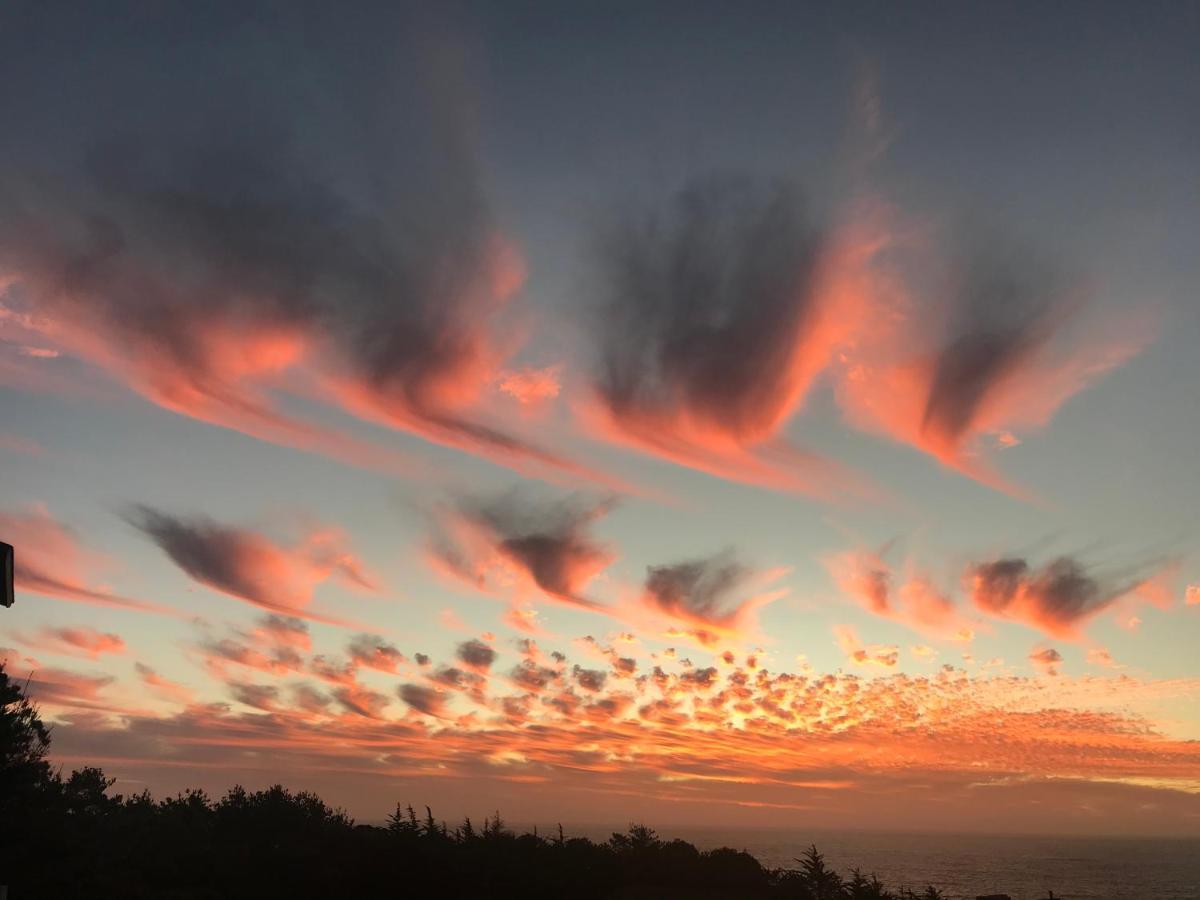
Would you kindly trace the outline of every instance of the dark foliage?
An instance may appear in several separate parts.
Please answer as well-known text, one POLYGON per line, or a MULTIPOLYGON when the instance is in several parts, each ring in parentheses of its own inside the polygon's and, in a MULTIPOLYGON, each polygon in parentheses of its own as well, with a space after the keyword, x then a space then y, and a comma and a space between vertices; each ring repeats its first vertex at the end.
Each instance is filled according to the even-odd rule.
POLYGON ((216 801, 199 790, 155 801, 147 792, 126 796, 109 794, 113 783, 99 768, 84 768, 64 778, 45 761, 50 736, 20 685, 11 681, 0 663, 0 884, 7 883, 13 900, 66 900, 70 898, 171 898, 177 900, 244 898, 508 897, 625 900, 685 898, 787 898, 791 900, 920 900, 941 896, 931 887, 925 894, 895 894, 856 871, 846 881, 828 867, 815 847, 808 848, 795 870, 766 870, 750 854, 725 848, 703 852, 681 840, 665 841, 641 824, 602 843, 564 836, 561 827, 551 838, 512 832, 496 812, 477 826, 468 819, 451 829, 426 807, 424 815, 399 804, 384 827, 360 825, 313 794, 276 786, 252 793, 237 785, 216 801))

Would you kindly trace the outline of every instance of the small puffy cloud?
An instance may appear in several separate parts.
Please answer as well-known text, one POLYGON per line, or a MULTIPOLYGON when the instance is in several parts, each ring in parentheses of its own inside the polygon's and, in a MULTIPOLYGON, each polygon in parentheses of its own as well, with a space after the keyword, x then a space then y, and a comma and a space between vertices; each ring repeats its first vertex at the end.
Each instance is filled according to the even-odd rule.
POLYGON ((477 639, 473 639, 457 645, 456 657, 467 666, 478 671, 485 671, 489 670, 497 655, 495 650, 487 644, 477 639))
POLYGON ((278 704, 279 690, 276 686, 235 682, 228 685, 231 694, 235 700, 253 708, 269 712, 275 710, 278 704))
POLYGON ((270 614, 261 618, 252 633, 252 637, 265 643, 288 646, 298 650, 307 651, 311 649, 311 640, 307 623, 294 617, 270 614))
POLYGON ((444 693, 435 689, 414 684, 404 684, 399 687, 398 692, 401 699, 409 706, 418 712, 437 718, 444 718, 447 714, 445 708, 445 697, 444 693))
POLYGON ((1043 648, 1035 648, 1029 655, 1030 662, 1045 674, 1051 676, 1058 676, 1058 665, 1064 660, 1059 651, 1053 648, 1045 647, 1043 648))
POLYGON ((1086 659, 1088 664, 1100 666, 1108 668, 1124 668, 1120 664, 1116 663, 1111 655, 1110 651, 1106 647, 1097 646, 1088 649, 1086 659))
POLYGON ((498 383, 499 390, 510 396, 524 406, 539 406, 559 396, 561 389, 561 375, 563 366, 559 364, 540 368, 527 367, 503 372, 498 383))
POLYGON ((591 692, 596 692, 602 690, 607 680, 607 672, 599 670, 584 669, 576 665, 573 670, 573 674, 577 683, 584 689, 591 692))
POLYGON ((291 687, 292 698, 295 706, 304 712, 314 715, 324 715, 327 711, 332 698, 306 683, 299 683, 291 687))
POLYGON ((1200 606, 1200 584, 1189 584, 1185 590, 1185 604, 1190 606, 1195 605, 1200 606))
POLYGON ((834 632, 838 645, 849 661, 858 665, 892 668, 896 666, 899 660, 899 648, 894 645, 863 644, 852 627, 844 625, 835 626, 834 632))
POLYGON ((333 691, 334 698, 343 708, 350 712, 365 718, 377 719, 390 702, 387 696, 358 684, 338 686, 333 691))
POLYGON ((399 666, 407 661, 404 655, 393 645, 376 635, 363 634, 355 637, 347 647, 347 655, 353 665, 393 674, 397 673, 399 666))

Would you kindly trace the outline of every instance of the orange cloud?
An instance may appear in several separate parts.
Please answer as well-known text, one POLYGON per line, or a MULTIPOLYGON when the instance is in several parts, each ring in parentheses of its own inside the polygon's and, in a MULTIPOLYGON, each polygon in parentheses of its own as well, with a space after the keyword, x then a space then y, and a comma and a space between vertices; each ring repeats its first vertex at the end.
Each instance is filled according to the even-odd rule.
POLYGON ((1125 598, 1132 598, 1141 587, 1154 581, 1157 573, 1127 573, 1106 576, 1090 570, 1073 557, 1061 556, 1040 567, 1036 567, 1020 557, 1000 558, 970 566, 964 577, 964 582, 976 607, 993 616, 1019 621, 1056 638, 1077 639, 1080 630, 1091 618, 1125 598))
POLYGON ((673 625, 664 633, 669 637, 682 638, 711 649, 723 640, 744 638, 755 632, 757 611, 766 605, 786 595, 786 589, 770 587, 787 571, 781 568, 757 571, 739 562, 730 550, 711 556, 672 564, 649 566, 636 605, 626 604, 620 614, 628 620, 652 625, 660 617, 673 625))
POLYGON ((1030 662, 1048 676, 1055 676, 1059 675, 1058 666, 1064 659, 1059 651, 1053 648, 1044 647, 1034 649, 1029 656, 1030 662))
POLYGON ((512 370, 501 373, 498 385, 500 391, 510 396, 523 406, 538 407, 559 396, 561 389, 561 379, 562 365, 558 364, 542 368, 527 367, 519 370, 512 370))
POLYGON ((193 697, 193 692, 186 687, 160 675, 152 668, 139 662, 135 664, 135 669, 141 682, 165 698, 180 704, 189 704, 193 697))
POLYGON ((117 634, 103 633, 87 626, 71 627, 43 628, 33 638, 20 638, 21 642, 27 646, 59 654, 81 656, 94 660, 105 654, 122 655, 126 650, 125 642, 117 634))
POLYGON ((939 272, 946 288, 921 297, 898 274, 901 268, 893 253, 869 261, 889 290, 879 293, 880 309, 856 342, 842 353, 835 390, 849 423, 915 446, 949 466, 991 486, 1020 493, 993 471, 983 455, 985 436, 1004 449, 1021 443, 1017 432, 1045 426, 1067 400, 1144 349, 1156 329, 1149 314, 1121 317, 1096 313, 1074 329, 1084 306, 1078 290, 1065 283, 1032 255, 998 249, 995 240, 985 249, 970 250, 946 267, 927 246, 919 250, 910 242, 901 248, 890 238, 881 248, 912 251, 904 263, 939 272))
POLYGON ((834 632, 839 647, 851 662, 860 665, 876 666, 884 668, 894 668, 899 660, 899 648, 894 645, 863 644, 852 627, 844 625, 835 626, 834 632))
MULTIPOLYGON (((928 676, 890 674, 889 648, 863 647, 851 632, 839 635, 864 665, 880 665, 888 674, 877 677, 766 671, 763 667, 667 664, 624 678, 557 659, 552 666, 526 659, 504 680, 489 681, 464 670, 438 665, 427 677, 428 684, 406 683, 397 691, 408 712, 400 713, 366 685, 350 685, 333 698, 274 674, 268 683, 231 682, 225 689, 250 711, 236 712, 221 704, 194 704, 172 716, 132 714, 110 719, 69 717, 55 726, 60 759, 116 760, 140 778, 178 777, 185 783, 206 771, 222 781, 268 778, 365 778, 377 804, 377 784, 403 777, 425 787, 453 782, 475 796, 495 779, 537 783, 539 791, 555 790, 558 804, 616 792, 678 803, 766 803, 815 808, 822 820, 845 813, 866 795, 873 808, 899 792, 901 806, 920 796, 949 802, 990 791, 1033 780, 1042 785, 1066 778, 1084 784, 1156 785, 1147 798, 1199 797, 1197 742, 1169 737, 1146 715, 1160 702, 1196 696, 1197 680, 1145 681, 1129 677, 973 677, 947 666, 928 676)), ((66 709, 95 708, 104 683, 58 677, 66 709)), ((1058 658, 1046 651, 1046 665, 1057 666, 1058 658)))
POLYGON ((181 518, 142 505, 128 513, 127 520, 150 539, 182 570, 194 580, 224 594, 288 616, 345 624, 307 611, 315 586, 332 577, 344 585, 358 590, 375 591, 376 585, 359 560, 343 546, 343 539, 338 533, 326 530, 311 532, 296 546, 284 547, 253 531, 221 524, 204 517, 181 518))
POLYGON ((952 599, 937 589, 927 576, 919 574, 909 576, 897 586, 891 567, 879 553, 860 550, 841 553, 826 562, 830 572, 840 590, 872 613, 901 622, 926 635, 968 643, 974 636, 974 623, 960 612, 952 599))
POLYGON ((601 437, 723 478, 824 496, 865 492, 862 479, 837 463, 790 447, 780 438, 783 429, 839 346, 852 337, 871 308, 858 280, 859 236, 851 231, 830 236, 806 220, 796 192, 788 186, 762 186, 746 180, 711 180, 686 186, 666 209, 611 230, 601 262, 601 289, 606 303, 600 367, 592 398, 579 409, 585 423, 601 437))
MULTIPOLYGON (((105 162, 59 173, 52 188, 26 177, 0 217, 0 338, 38 362, 83 361, 161 408, 270 442, 393 473, 423 471, 423 462, 290 407, 330 401, 345 412, 533 474, 605 478, 491 421, 486 400, 520 343, 509 306, 526 277, 520 253, 493 213, 479 173, 469 117, 457 102, 439 102, 432 120, 421 102, 404 113, 405 153, 428 156, 428 165, 399 166, 391 152, 376 158, 360 143, 353 150, 372 191, 357 193, 315 159, 277 144, 271 112, 240 113, 245 129, 200 129, 206 137, 172 141, 174 109, 159 109, 152 137, 90 133, 77 138, 84 157, 105 162)), ((48 387, 51 373, 17 368, 24 387, 48 387)), ((377 112, 378 122, 399 114, 391 103, 377 112)), ((410 83, 446 83, 421 72, 410 83)), ((230 101, 240 109, 256 101, 243 97, 230 101)))
POLYGON ((588 535, 588 526, 606 514, 614 503, 610 500, 587 502, 574 498, 559 502, 544 503, 514 492, 487 502, 462 501, 453 506, 440 509, 436 517, 436 527, 427 547, 427 560, 439 571, 489 593, 505 592, 522 602, 532 595, 542 596, 569 605, 598 609, 602 605, 585 595, 590 584, 615 558, 614 552, 588 535))

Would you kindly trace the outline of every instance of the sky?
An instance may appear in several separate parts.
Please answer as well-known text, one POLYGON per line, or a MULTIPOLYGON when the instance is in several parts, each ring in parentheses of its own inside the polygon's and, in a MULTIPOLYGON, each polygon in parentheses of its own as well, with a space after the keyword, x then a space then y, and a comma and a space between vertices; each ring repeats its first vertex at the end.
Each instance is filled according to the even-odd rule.
POLYGON ((0 539, 16 546, 16 605, 0 611, 0 652, 52 721, 55 763, 102 766, 122 793, 283 784, 315 790, 363 821, 380 821, 398 802, 432 806, 445 819, 502 810, 508 820, 1050 833, 1200 835, 1200 486, 1192 450, 1200 440, 1200 7, 1194 4, 524 4, 20 4, 0 15, 0 539))

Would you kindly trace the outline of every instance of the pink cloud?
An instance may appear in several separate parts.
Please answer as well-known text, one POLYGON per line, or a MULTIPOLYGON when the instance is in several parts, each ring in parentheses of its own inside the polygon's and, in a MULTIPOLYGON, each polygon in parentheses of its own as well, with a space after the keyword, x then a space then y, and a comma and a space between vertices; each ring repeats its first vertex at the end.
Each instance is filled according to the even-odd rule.
POLYGON ((143 506, 132 509, 127 520, 150 539, 181 569, 194 580, 224 594, 284 615, 347 624, 306 610, 316 587, 330 578, 352 589, 373 592, 378 587, 359 560, 346 548, 343 537, 334 530, 311 531, 297 545, 283 546, 252 530, 221 524, 204 517, 182 518, 143 506))
POLYGON ((22 643, 33 648, 60 654, 80 656, 94 660, 105 654, 121 655, 126 652, 126 644, 117 634, 105 633, 84 626, 76 627, 50 627, 41 629, 34 638, 22 638, 22 643))
POLYGON ((96 573, 111 565, 103 555, 84 547, 71 529, 54 519, 44 505, 34 505, 18 511, 0 511, 0 534, 15 547, 14 583, 17 590, 88 604, 155 612, 176 615, 174 611, 162 606, 120 595, 95 585, 96 573))

